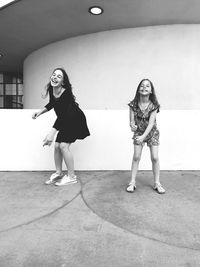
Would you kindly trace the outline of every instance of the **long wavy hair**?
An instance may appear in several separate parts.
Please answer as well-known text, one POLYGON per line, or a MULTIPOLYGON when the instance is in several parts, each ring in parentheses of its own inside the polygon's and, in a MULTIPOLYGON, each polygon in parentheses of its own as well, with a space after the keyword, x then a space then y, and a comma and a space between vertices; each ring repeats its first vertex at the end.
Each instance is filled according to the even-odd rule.
MULTIPOLYGON (((52 73, 53 73, 57 70, 60 70, 63 74, 63 82, 62 87, 66 89, 71 97, 72 102, 73 102, 78 105, 76 102, 76 99, 74 95, 73 94, 72 90, 72 86, 69 80, 69 78, 66 72, 63 68, 55 68, 52 73)), ((42 93, 42 98, 46 98, 49 93, 50 89, 54 87, 51 86, 51 82, 49 82, 45 87, 43 92, 42 93)))
POLYGON ((144 81, 148 81, 150 83, 151 87, 151 91, 152 91, 149 97, 150 101, 156 106, 158 107, 158 111, 159 113, 160 105, 157 99, 153 83, 148 79, 144 78, 146 79, 142 79, 139 84, 137 88, 136 93, 134 98, 130 103, 138 105, 140 97, 140 95, 139 90, 141 85, 144 81))

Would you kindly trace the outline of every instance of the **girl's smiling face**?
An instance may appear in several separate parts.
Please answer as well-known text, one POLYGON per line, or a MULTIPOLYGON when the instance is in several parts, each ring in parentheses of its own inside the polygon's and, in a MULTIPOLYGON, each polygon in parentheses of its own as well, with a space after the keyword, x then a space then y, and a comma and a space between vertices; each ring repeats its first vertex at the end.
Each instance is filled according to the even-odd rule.
POLYGON ((152 91, 151 85, 149 81, 148 80, 144 80, 141 84, 139 90, 139 92, 140 94, 145 96, 146 95, 150 95, 152 91))
POLYGON ((50 82, 52 87, 56 87, 57 88, 62 87, 64 78, 63 74, 61 70, 55 70, 50 78, 50 82))

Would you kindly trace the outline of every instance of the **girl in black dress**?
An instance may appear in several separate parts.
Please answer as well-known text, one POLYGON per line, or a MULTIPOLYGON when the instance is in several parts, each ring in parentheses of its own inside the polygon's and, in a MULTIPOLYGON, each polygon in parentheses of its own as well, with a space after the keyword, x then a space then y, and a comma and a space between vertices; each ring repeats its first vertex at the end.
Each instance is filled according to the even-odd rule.
POLYGON ((50 77, 50 81, 44 90, 43 97, 49 96, 49 103, 45 107, 45 108, 33 114, 31 118, 35 119, 39 116, 54 108, 57 118, 51 130, 45 138, 44 141, 43 146, 48 145, 50 146, 54 138, 56 133, 58 132, 55 142, 54 157, 55 162, 56 170, 45 183, 50 184, 55 183, 55 185, 59 186, 68 184, 77 183, 77 178, 74 172, 74 163, 73 156, 70 150, 70 145, 78 139, 83 139, 90 135, 87 125, 86 118, 83 112, 79 107, 72 92, 72 87, 69 81, 68 75, 64 69, 60 68, 56 68, 53 72, 52 76, 50 77), (63 158, 67 168, 68 174, 63 176, 62 171, 62 166, 63 158), (59 181, 56 181, 61 178, 63 178, 59 181))

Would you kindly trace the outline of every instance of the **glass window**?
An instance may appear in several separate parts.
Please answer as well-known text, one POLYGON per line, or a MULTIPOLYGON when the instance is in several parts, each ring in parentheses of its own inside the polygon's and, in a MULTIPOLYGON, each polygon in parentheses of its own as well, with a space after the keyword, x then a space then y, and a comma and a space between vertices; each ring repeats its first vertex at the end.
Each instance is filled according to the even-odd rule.
POLYGON ((0 108, 4 108, 4 106, 3 103, 4 105, 3 100, 4 100, 2 96, 0 96, 0 108))
POLYGON ((16 84, 6 84, 6 95, 16 95, 16 84))
POLYGON ((18 84, 18 95, 23 95, 23 85, 22 84, 18 84))
POLYGON ((4 83, 8 84, 6 83, 12 84, 13 82, 13 77, 12 76, 8 74, 4 74, 4 83))
POLYGON ((2 84, 0 84, 0 95, 3 95, 4 94, 4 90, 3 89, 4 85, 2 84))
POLYGON ((4 108, 12 109, 13 104, 12 103, 12 99, 13 101, 12 96, 13 95, 5 95, 4 100, 5 101, 4 104, 4 108))
POLYGON ((23 83, 22 78, 17 77, 19 78, 17 78, 17 83, 22 84, 23 83))
POLYGON ((1 75, 0 73, 0 100, 0 108, 14 109, 13 108, 19 109, 23 108, 23 83, 22 78, 15 75, 14 76, 9 74, 2 73, 1 75))
POLYGON ((17 99, 17 106, 18 104, 17 108, 23 108, 23 96, 18 96, 17 99))
POLYGON ((4 74, 0 73, 0 83, 3 83, 3 75, 4 74))

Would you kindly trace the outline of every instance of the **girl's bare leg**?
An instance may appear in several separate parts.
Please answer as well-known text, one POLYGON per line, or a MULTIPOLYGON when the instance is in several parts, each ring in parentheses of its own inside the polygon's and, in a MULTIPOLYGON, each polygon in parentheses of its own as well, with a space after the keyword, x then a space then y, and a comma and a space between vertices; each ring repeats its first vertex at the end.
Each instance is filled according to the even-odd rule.
POLYGON ((56 173, 60 175, 62 174, 62 166, 63 158, 62 153, 60 148, 60 144, 59 143, 55 142, 54 153, 54 160, 56 169, 56 173))
POLYGON ((154 176, 154 188, 159 194, 163 194, 165 193, 165 189, 163 187, 160 183, 160 170, 158 154, 158 146, 151 146, 150 148, 152 164, 152 168, 154 176))
POLYGON ((68 175, 71 177, 75 176, 74 169, 74 161, 73 156, 70 150, 70 145, 72 144, 68 143, 62 143, 61 142, 60 147, 62 154, 64 160, 68 171, 68 175))
POLYGON ((138 169, 139 164, 141 157, 143 146, 141 145, 134 145, 134 152, 133 157, 131 170, 132 174, 131 175, 131 179, 130 183, 135 184, 136 177, 138 169))
POLYGON ((158 183, 160 183, 160 167, 158 153, 158 146, 157 146, 153 145, 155 146, 150 146, 151 159, 152 163, 152 169, 154 177, 154 180, 155 184, 158 183))

